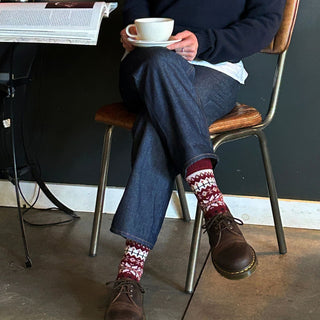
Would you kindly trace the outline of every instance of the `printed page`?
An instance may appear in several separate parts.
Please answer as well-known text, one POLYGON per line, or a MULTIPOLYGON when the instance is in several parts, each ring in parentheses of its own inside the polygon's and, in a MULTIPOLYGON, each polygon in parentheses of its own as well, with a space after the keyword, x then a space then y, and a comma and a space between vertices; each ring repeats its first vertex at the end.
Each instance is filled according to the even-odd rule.
POLYGON ((57 1, 59 2, 41 3, 0 3, 0 41, 11 42, 33 42, 56 43, 84 44, 95 45, 97 41, 102 18, 107 16, 117 7, 117 3, 93 2, 67 2, 57 1))

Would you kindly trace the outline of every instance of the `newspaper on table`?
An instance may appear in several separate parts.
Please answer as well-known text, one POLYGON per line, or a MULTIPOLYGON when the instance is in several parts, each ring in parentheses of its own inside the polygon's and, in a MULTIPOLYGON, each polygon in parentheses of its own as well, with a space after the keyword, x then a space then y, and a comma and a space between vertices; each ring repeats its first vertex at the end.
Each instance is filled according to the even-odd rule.
POLYGON ((96 45, 98 38, 101 22, 103 17, 108 17, 111 12, 118 6, 117 2, 72 2, 58 1, 56 2, 26 3, 0 3, 0 42, 22 42, 45 43, 96 45))

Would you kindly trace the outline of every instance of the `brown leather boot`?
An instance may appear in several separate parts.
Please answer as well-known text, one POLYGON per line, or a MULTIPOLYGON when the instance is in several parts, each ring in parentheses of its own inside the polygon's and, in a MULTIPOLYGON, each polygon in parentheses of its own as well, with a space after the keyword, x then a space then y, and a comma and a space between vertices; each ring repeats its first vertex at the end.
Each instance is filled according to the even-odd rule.
POLYGON ((213 264, 217 271, 223 276, 229 279, 235 280, 244 278, 250 276, 255 271, 257 264, 257 258, 254 249, 247 243, 238 226, 244 223, 240 220, 233 217, 229 211, 219 214, 213 217, 203 226, 208 234, 211 248, 211 255, 213 264))
POLYGON ((145 320, 145 317, 143 307, 143 296, 144 290, 138 282, 132 279, 124 278, 125 279, 115 280, 113 288, 113 299, 111 303, 107 309, 105 315, 105 320, 145 320))

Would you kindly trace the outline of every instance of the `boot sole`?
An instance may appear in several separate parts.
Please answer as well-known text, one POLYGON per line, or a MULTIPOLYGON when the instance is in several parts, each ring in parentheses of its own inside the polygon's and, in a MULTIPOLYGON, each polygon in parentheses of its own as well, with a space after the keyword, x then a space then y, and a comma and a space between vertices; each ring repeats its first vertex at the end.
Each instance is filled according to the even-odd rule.
POLYGON ((219 274, 228 279, 233 280, 238 280, 246 278, 252 275, 255 271, 258 264, 258 263, 255 251, 250 247, 252 251, 253 255, 253 259, 251 263, 248 266, 241 270, 232 272, 225 270, 217 265, 212 258, 212 262, 215 268, 218 272, 219 274))

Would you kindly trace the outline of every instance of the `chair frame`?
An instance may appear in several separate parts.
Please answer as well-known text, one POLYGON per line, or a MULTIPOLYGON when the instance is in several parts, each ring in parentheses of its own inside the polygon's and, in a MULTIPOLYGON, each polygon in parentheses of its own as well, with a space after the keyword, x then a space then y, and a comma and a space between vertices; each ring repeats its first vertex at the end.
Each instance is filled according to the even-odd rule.
MULTIPOLYGON (((219 146, 226 142, 239 140, 251 136, 256 136, 259 140, 266 177, 275 228, 279 251, 280 254, 285 254, 287 251, 284 233, 280 213, 277 193, 273 174, 267 144, 266 137, 263 131, 271 122, 275 114, 278 101, 286 57, 297 15, 300 0, 287 0, 284 12, 283 20, 277 34, 269 46, 261 51, 263 53, 278 55, 276 66, 274 73, 274 80, 270 98, 268 110, 266 115, 261 123, 251 127, 243 128, 221 133, 215 134, 210 137, 213 144, 213 151, 215 152, 219 146)), ((188 294, 193 292, 197 258, 200 244, 201 234, 201 225, 203 218, 203 214, 198 204, 197 208, 189 258, 188 268, 185 286, 185 290, 188 294)))
MULTIPOLYGON (((100 181, 98 187, 95 209, 92 229, 91 238, 90 244, 89 255, 93 257, 97 255, 98 244, 100 236, 101 222, 106 189, 110 159, 111 147, 113 130, 116 125, 108 125, 105 132, 103 145, 100 174, 100 181)), ((190 222, 191 220, 187 203, 181 175, 177 175, 175 183, 176 182, 180 203, 182 213, 184 221, 190 222)))
MULTIPOLYGON (((280 213, 277 193, 270 160, 267 144, 266 137, 263 131, 271 122, 275 114, 278 101, 279 94, 286 57, 287 50, 279 54, 274 75, 274 82, 268 111, 262 123, 251 127, 239 129, 210 136, 213 146, 214 153, 220 145, 227 142, 234 141, 252 136, 258 137, 260 145, 269 193, 275 227, 279 250, 279 254, 285 254, 287 251, 280 213)), ((188 268, 185 289, 186 293, 192 293, 195 276, 196 263, 201 239, 201 226, 203 218, 203 213, 198 204, 197 208, 193 233, 190 252, 188 268)))

